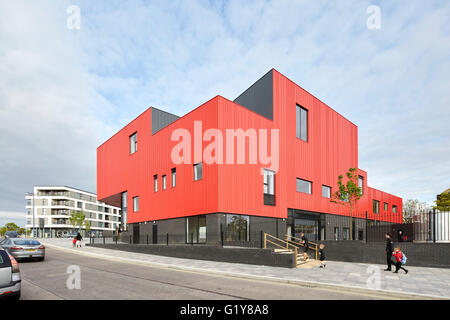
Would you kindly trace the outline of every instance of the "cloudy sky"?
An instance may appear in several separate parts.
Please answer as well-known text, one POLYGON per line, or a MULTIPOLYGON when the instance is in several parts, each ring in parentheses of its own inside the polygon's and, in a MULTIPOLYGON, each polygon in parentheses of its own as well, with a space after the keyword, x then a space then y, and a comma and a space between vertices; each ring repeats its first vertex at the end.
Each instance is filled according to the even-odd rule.
POLYGON ((262 1, 110 1, 0 0, 0 225, 10 220, 24 225, 24 194, 35 185, 67 185, 96 192, 96 147, 151 105, 181 116, 218 94, 232 99, 270 69, 275 68, 359 126, 359 167, 369 172, 368 185, 403 197, 429 201, 450 185, 450 1, 349 1, 294 1, 290 0, 262 1), (381 10, 381 29, 369 29, 367 7, 377 5, 381 10), (80 29, 69 29, 73 11, 66 11, 72 4, 80 8, 80 29))

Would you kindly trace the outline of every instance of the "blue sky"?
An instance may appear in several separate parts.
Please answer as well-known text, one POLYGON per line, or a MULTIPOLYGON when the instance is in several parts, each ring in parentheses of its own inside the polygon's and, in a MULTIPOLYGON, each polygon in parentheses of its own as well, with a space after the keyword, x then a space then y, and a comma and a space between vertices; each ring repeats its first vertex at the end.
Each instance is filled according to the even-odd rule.
POLYGON ((0 2, 0 149, 0 223, 24 212, 24 194, 36 184, 60 184, 96 191, 96 147, 151 105, 181 116, 219 93, 232 100, 247 87, 273 67, 319 98, 359 127, 359 168, 368 171, 368 185, 407 198, 417 198, 422 201, 433 201, 436 195, 450 186, 450 97, 450 3, 445 1, 194 1, 31 1, 19 0, 0 2), (368 5, 378 5, 381 10, 381 29, 369 30, 366 25, 368 5), (81 29, 67 29, 67 7, 77 5, 81 10, 81 29))

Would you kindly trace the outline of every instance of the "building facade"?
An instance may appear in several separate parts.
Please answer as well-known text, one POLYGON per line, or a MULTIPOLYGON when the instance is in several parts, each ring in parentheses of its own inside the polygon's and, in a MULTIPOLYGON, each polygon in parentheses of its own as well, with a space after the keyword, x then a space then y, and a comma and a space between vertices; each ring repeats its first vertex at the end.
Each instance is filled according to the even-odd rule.
POLYGON ((35 186, 33 192, 26 195, 26 230, 32 232, 33 228, 37 237, 61 237, 76 233, 77 230, 70 224, 69 219, 72 212, 83 212, 90 226, 90 232, 86 232, 85 228, 80 229, 83 236, 99 236, 115 234, 120 227, 121 223, 121 209, 117 207, 98 201, 96 194, 64 186, 35 186))
POLYGON ((99 200, 124 209, 124 230, 132 236, 135 242, 148 241, 152 243, 168 242, 217 244, 223 236, 227 241, 251 242, 265 232, 281 237, 287 234, 298 236, 302 230, 312 240, 363 238, 364 234, 363 221, 401 222, 402 218, 402 199, 368 186, 368 174, 358 167, 358 133, 355 125, 283 75, 272 69, 233 101, 217 96, 182 117, 176 116, 153 107, 148 109, 97 148, 97 189, 99 200), (363 195, 350 217, 350 212, 346 206, 330 202, 331 194, 337 190, 337 177, 350 169, 355 168, 363 195))

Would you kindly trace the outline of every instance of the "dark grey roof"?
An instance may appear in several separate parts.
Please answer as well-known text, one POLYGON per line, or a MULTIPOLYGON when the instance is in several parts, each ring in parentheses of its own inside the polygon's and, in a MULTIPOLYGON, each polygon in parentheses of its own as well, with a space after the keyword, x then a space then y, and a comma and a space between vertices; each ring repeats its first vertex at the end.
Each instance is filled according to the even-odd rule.
POLYGON ((235 99, 234 102, 259 114, 273 121, 273 69, 272 69, 262 77, 235 99))

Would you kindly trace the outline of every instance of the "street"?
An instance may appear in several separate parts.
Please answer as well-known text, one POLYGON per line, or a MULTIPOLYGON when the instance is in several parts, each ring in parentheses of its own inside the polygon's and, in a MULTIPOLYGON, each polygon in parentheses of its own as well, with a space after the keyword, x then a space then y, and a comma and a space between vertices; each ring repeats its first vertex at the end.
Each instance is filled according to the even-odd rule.
POLYGON ((214 300, 255 299, 259 300, 272 299, 278 300, 339 299, 360 300, 384 298, 378 295, 342 292, 327 289, 311 288, 296 285, 241 279, 236 278, 146 266, 100 259, 72 253, 53 248, 47 248, 47 255, 45 261, 24 261, 19 263, 22 276, 22 300, 49 300, 57 299, 72 300, 85 299, 89 300, 102 299, 122 300, 127 299, 198 300, 210 299, 214 300), (79 265, 81 278, 81 289, 68 289, 67 280, 70 275, 67 271, 68 266, 79 265))

